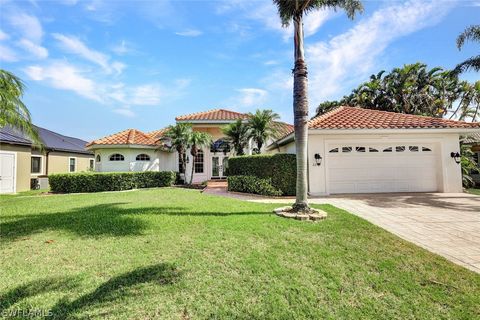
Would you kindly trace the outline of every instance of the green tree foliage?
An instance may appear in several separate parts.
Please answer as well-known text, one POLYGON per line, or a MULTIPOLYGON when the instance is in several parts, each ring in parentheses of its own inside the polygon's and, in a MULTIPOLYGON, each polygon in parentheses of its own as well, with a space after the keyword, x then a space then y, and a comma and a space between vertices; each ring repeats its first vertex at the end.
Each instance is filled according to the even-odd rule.
POLYGON ((250 113, 247 125, 249 129, 249 137, 255 142, 256 146, 256 153, 260 153, 262 146, 266 143, 268 139, 274 139, 277 133, 273 122, 280 118, 279 115, 271 110, 261 110, 257 109, 255 113, 250 113))
POLYGON ((456 73, 437 67, 429 70, 426 64, 419 63, 405 65, 401 68, 395 68, 389 73, 382 71, 371 76, 369 81, 363 83, 353 90, 351 94, 338 101, 330 101, 322 102, 317 109, 317 115, 322 114, 340 105, 356 106, 369 109, 436 117, 446 117, 468 121, 477 121, 479 116, 478 112, 480 105, 480 81, 473 83, 460 80, 456 73))
POLYGON ((0 127, 10 126, 20 131, 28 136, 36 146, 42 147, 42 144, 38 135, 36 128, 33 126, 30 113, 28 109, 22 101, 23 93, 24 95, 25 86, 21 79, 17 77, 12 73, 6 70, 0 69, 0 127))
MULTIPOLYGON (((471 41, 480 43, 480 25, 473 25, 466 28, 457 38, 457 47, 460 51, 464 45, 466 41, 471 41)), ((480 71, 480 55, 472 57, 457 65, 453 72, 457 73, 461 73, 469 70, 480 71)))
POLYGON ((227 125, 222 128, 222 132, 226 135, 226 140, 232 145, 236 155, 240 156, 245 154, 244 150, 247 146, 249 141, 250 129, 247 124, 246 124, 240 119, 239 119, 233 123, 227 125))

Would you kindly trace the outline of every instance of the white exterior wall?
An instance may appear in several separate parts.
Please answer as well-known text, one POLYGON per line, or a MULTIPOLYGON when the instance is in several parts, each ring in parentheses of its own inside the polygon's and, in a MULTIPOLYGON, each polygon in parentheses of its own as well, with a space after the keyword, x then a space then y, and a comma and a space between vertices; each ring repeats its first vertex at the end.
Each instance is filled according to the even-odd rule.
POLYGON ((153 171, 177 171, 175 154, 162 151, 157 151, 153 149, 131 148, 105 148, 103 149, 98 149, 94 150, 95 156, 95 170, 98 172, 130 172, 153 171), (117 153, 124 156, 124 161, 109 161, 110 156, 117 153), (150 156, 150 161, 136 161, 136 156, 140 154, 146 154, 150 156), (97 163, 97 155, 100 155, 101 161, 97 163))
MULTIPOLYGON (((405 134, 367 134, 369 135, 333 134, 323 135, 310 133, 309 138, 308 155, 309 165, 309 191, 311 195, 325 195, 330 193, 327 186, 329 161, 327 152, 329 146, 337 144, 355 145, 359 145, 391 143, 405 143, 411 142, 412 145, 417 145, 426 144, 435 145, 436 152, 436 156, 438 160, 437 175, 438 192, 454 193, 462 191, 461 167, 450 156, 450 152, 459 152, 459 134, 421 134, 417 133, 405 134), (322 156, 323 160, 321 166, 313 166, 314 156, 317 152, 322 156)), ((285 146, 285 150, 294 150, 294 142, 285 146)))

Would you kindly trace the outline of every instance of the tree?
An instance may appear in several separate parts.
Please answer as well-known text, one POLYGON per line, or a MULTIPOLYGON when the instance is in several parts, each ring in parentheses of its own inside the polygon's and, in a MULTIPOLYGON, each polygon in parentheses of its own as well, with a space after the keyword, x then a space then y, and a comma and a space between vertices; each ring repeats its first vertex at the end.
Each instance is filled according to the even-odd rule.
MULTIPOLYGON (((480 25, 473 25, 468 27, 458 36, 456 41, 457 43, 457 47, 460 51, 464 45, 466 41, 471 41, 480 42, 480 25)), ((468 59, 462 63, 458 64, 454 70, 458 74, 464 72, 470 69, 472 69, 477 72, 480 71, 480 55, 477 55, 468 59)))
POLYGON ((204 132, 194 131, 192 131, 189 138, 190 153, 192 156, 192 164, 190 180, 189 184, 191 185, 193 180, 195 161, 194 161, 198 154, 200 150, 211 145, 212 141, 212 136, 204 132))
POLYGON ((258 110, 254 114, 250 113, 247 125, 249 129, 249 137, 255 142, 256 146, 256 153, 260 153, 262 146, 266 143, 268 139, 272 139, 276 137, 277 132, 274 125, 274 121, 280 119, 279 115, 271 110, 258 110))
POLYGON ((186 172, 186 151, 190 146, 191 136, 193 131, 192 129, 192 125, 188 123, 177 123, 176 125, 172 125, 168 127, 165 133, 165 138, 170 140, 171 147, 175 149, 178 153, 179 157, 179 161, 182 167, 181 171, 185 174, 186 172))
POLYGON ((294 65, 293 74, 294 78, 293 95, 294 126, 297 161, 296 201, 293 207, 294 212, 307 212, 310 210, 307 197, 307 164, 308 116, 308 95, 307 66, 305 61, 304 50, 303 16, 309 12, 314 10, 330 8, 336 10, 339 8, 344 10, 349 18, 354 18, 356 12, 363 10, 361 2, 357 0, 272 0, 277 7, 283 26, 288 26, 293 19, 294 29, 294 65))
POLYGON ((244 155, 244 149, 248 143, 250 131, 249 127, 239 118, 236 122, 229 124, 222 128, 222 131, 226 136, 227 141, 233 146, 236 155, 244 155))
POLYGON ((20 131, 29 137, 35 145, 42 147, 42 144, 35 127, 33 126, 30 113, 28 109, 22 101, 25 87, 24 83, 12 73, 6 70, 0 69, 0 127, 10 126, 20 131))

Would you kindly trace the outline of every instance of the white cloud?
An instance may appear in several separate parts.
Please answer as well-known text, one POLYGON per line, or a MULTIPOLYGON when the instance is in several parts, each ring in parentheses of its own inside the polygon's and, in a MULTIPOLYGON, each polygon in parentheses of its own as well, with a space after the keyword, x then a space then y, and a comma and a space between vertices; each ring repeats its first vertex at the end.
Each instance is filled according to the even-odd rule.
POLYGON ((176 35, 188 37, 196 37, 202 35, 203 33, 202 31, 194 29, 188 29, 183 31, 177 32, 175 32, 176 35))
POLYGON ((44 59, 48 57, 48 50, 40 45, 38 45, 27 39, 23 38, 18 42, 18 46, 22 48, 26 51, 28 52, 34 57, 38 59, 44 59))
POLYGON ((14 62, 19 60, 19 59, 17 55, 13 50, 6 46, 2 45, 0 45, 0 61, 9 62, 14 62))
POLYGON ((444 2, 416 1, 411 0, 401 4, 395 4, 378 10, 369 17, 362 20, 348 31, 333 38, 327 42, 320 42, 307 46, 307 59, 309 70, 310 93, 312 108, 318 103, 328 99, 339 98, 339 94, 345 93, 367 79, 370 74, 379 71, 378 60, 389 45, 397 39, 436 23, 442 18, 449 9, 452 4, 444 2))
POLYGON ((160 99, 162 95, 162 91, 159 85, 154 85, 148 84, 150 85, 144 85, 133 88, 131 95, 129 99, 131 104, 136 105, 157 105, 160 103, 160 99))
POLYGON ((74 66, 65 62, 54 62, 45 66, 36 65, 25 68, 24 71, 31 80, 38 81, 44 81, 54 88, 73 91, 79 95, 99 102, 103 101, 99 94, 99 88, 94 81, 84 76, 80 70, 74 66))
POLYGON ((244 88, 236 90, 240 93, 240 96, 236 98, 234 103, 240 104, 241 106, 246 107, 253 107, 251 106, 259 107, 263 104, 264 104, 267 98, 268 94, 269 93, 265 90, 257 88, 244 88))
POLYGON ((10 36, 1 30, 0 31, 0 41, 7 40, 11 37, 10 36))
POLYGON ((34 16, 21 12, 16 12, 18 13, 11 14, 8 19, 11 25, 17 29, 23 36, 25 38, 37 44, 41 43, 44 34, 42 26, 39 20, 34 16))
POLYGON ((129 108, 126 107, 124 108, 115 109, 112 111, 123 116, 130 118, 134 117, 137 115, 129 108))
POLYGON ((133 47, 133 45, 128 42, 124 40, 123 39, 120 43, 112 47, 111 49, 115 54, 120 55, 125 55, 130 53, 135 52, 135 49, 133 47))
POLYGON ((68 36, 61 34, 55 33, 51 35, 60 43, 62 48, 66 51, 70 53, 78 55, 85 59, 98 65, 107 73, 114 73, 119 74, 124 70, 125 65, 119 62, 115 62, 110 63, 110 57, 107 55, 89 48, 81 41, 77 38, 72 36, 68 36))

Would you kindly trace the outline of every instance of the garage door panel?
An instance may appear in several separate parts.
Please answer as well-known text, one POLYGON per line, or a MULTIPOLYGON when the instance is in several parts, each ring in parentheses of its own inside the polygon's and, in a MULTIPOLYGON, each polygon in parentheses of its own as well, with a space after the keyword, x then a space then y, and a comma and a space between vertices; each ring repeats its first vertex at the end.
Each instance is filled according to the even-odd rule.
MULTIPOLYGON (((428 146, 431 152, 412 152, 407 148, 403 151, 397 151, 394 145, 391 152, 382 152, 380 151, 388 148, 388 146, 375 146, 374 149, 381 150, 377 153, 363 152, 355 152, 355 148, 350 152, 346 153, 340 152, 332 154, 328 154, 326 161, 329 190, 330 193, 368 193, 391 192, 431 192, 437 190, 437 158, 432 146, 428 146)), ((423 150, 420 146, 418 150, 423 150)))

